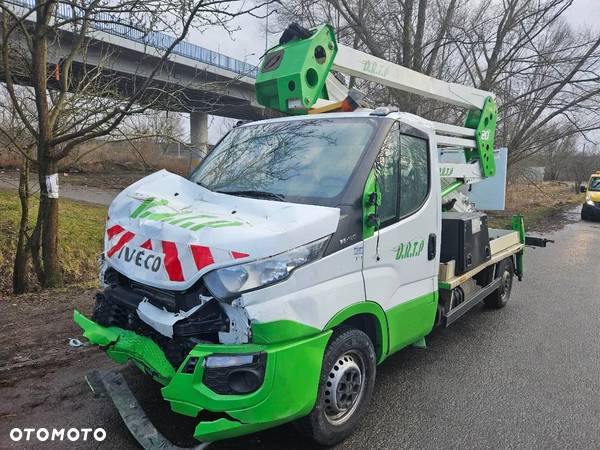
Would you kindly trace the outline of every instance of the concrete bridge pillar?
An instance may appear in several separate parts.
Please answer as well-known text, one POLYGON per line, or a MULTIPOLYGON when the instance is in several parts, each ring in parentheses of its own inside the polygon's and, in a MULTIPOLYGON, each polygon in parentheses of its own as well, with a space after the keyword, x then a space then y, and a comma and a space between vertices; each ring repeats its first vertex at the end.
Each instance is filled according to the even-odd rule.
POLYGON ((190 135, 191 145, 200 152, 202 158, 207 155, 208 149, 208 114, 203 112, 190 112, 190 135))

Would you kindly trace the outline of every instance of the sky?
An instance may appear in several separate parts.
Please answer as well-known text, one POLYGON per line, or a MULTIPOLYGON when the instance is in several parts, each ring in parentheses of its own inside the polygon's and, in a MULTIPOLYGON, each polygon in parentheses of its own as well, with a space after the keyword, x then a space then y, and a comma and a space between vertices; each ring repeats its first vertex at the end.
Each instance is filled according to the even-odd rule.
MULTIPOLYGON (((246 15, 235 20, 229 25, 237 30, 228 35, 219 27, 208 28, 202 32, 194 31, 187 40, 211 50, 217 51, 229 56, 257 65, 260 57, 265 51, 265 19, 256 18, 246 15)), ((573 4, 565 13, 566 19, 577 27, 593 28, 600 29, 600 0, 575 0, 573 4)), ((227 123, 236 122, 216 117, 211 120, 209 130, 209 142, 214 143, 222 136, 227 128, 227 123)), ((278 33, 270 33, 268 41, 270 46, 274 44, 279 37, 278 33)), ((275 29, 271 23, 269 30, 275 29)))

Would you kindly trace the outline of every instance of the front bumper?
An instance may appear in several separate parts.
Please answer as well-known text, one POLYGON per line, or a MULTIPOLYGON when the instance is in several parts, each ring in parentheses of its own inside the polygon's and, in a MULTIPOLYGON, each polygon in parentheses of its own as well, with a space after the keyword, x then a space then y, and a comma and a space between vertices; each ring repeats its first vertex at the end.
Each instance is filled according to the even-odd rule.
POLYGON ((586 202, 586 203, 583 204, 581 213, 583 218, 590 220, 600 220, 600 206, 598 206, 598 204, 591 205, 586 202))
POLYGON ((118 327, 104 327, 75 311, 74 320, 84 331, 83 335, 93 343, 105 348, 109 357, 120 364, 131 360, 142 370, 164 386, 161 390, 164 399, 169 402, 173 411, 196 418, 203 410, 222 414, 219 419, 208 421, 200 421, 195 429, 194 437, 203 443, 243 435, 274 426, 308 414, 315 404, 324 350, 331 334, 331 330, 306 338, 275 344, 244 344, 240 345, 198 344, 190 352, 178 369, 171 365, 158 345, 148 338, 118 327), (263 383, 254 393, 239 395, 225 395, 217 394, 203 384, 204 360, 212 354, 253 354, 261 352, 266 353, 266 365, 263 383), (190 374, 183 372, 190 358, 198 358, 197 362, 190 374))

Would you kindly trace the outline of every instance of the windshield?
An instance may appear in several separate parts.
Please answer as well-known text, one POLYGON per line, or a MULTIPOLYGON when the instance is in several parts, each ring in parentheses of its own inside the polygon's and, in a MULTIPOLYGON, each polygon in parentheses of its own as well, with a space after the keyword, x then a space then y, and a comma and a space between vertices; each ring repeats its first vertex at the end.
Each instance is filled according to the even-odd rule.
POLYGON ((595 178, 591 178, 589 185, 589 191, 600 191, 600 177, 593 177, 595 178))
POLYGON ((331 199, 341 194, 376 129, 376 118, 350 118, 328 119, 315 119, 282 121, 245 126, 233 129, 213 150, 191 176, 191 180, 213 191, 300 202, 305 198, 331 199))

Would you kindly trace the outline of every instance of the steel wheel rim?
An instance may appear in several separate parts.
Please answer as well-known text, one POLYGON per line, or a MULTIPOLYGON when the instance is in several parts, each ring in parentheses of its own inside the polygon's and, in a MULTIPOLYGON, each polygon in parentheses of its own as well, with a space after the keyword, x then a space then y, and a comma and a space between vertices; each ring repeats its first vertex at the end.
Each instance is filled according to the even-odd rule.
POLYGON ((365 366, 364 359, 361 354, 355 351, 348 351, 338 358, 328 372, 328 377, 326 382, 323 403, 323 408, 327 421, 333 425, 340 425, 346 422, 354 413, 359 405, 364 393, 365 383, 365 366))
POLYGON ((509 294, 511 289, 512 284, 512 280, 511 273, 508 269, 503 272, 501 286, 502 287, 501 296, 502 300, 505 301, 509 294))

